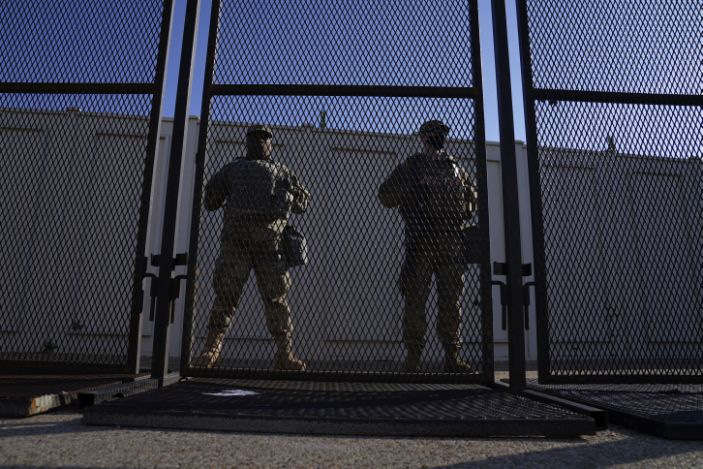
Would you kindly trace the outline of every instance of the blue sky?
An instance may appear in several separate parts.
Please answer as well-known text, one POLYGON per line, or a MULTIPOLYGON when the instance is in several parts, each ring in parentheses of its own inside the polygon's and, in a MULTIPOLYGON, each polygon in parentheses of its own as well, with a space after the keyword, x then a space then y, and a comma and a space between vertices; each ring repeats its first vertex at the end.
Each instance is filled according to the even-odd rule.
MULTIPOLYGON (((217 83, 299 83, 469 86, 471 82, 470 58, 472 53, 467 30, 469 1, 399 0, 390 2, 381 0, 223 0, 223 46, 218 49, 217 83)), ((659 93, 703 94, 700 16, 692 15, 698 0, 671 3, 654 0, 630 2, 562 0, 555 2, 529 1, 531 18, 539 24, 532 39, 536 86, 542 87, 659 93)), ((158 39, 159 0, 124 0, 106 3, 89 0, 36 0, 32 3, 0 0, 0 31, 0 42, 11 45, 0 49, 0 81, 152 81, 154 66, 153 46, 158 39)), ((575 105, 569 102, 538 106, 542 145, 605 149, 608 135, 613 135, 619 151, 668 155, 675 141, 680 156, 701 155, 700 110, 691 107, 575 105)), ((215 119, 290 125, 317 124, 320 112, 325 110, 329 127, 397 133, 411 133, 426 118, 441 118, 453 127, 453 137, 472 138, 472 100, 413 99, 309 98, 234 97, 218 100, 215 119)), ((486 140, 499 140, 490 0, 478 0, 486 140)), ((131 97, 100 99, 89 96, 32 96, 27 106, 53 108, 77 107, 86 110, 143 113, 147 108, 130 104, 131 97)), ((507 0, 515 138, 525 140, 515 2, 507 0)), ((169 53, 163 106, 164 116, 173 116, 177 74, 186 0, 174 0, 172 42, 169 53)), ((200 112, 210 0, 202 0, 190 108, 192 116, 200 112)), ((0 105, 9 106, 20 98, 4 96, 0 105)))
MULTIPOLYGON (((497 118, 497 106, 495 86, 494 53, 492 45, 492 20, 489 0, 479 0, 479 14, 486 131, 487 140, 497 141, 499 137, 497 118)), ((509 39, 511 43, 511 69, 513 92, 513 105, 515 113, 515 131, 517 139, 524 140, 524 129, 522 103, 522 93, 519 70, 519 51, 517 45, 517 30, 514 3, 509 1, 507 5, 509 39)), ((163 111, 166 116, 172 116, 175 104, 176 80, 185 7, 185 0, 175 0, 173 42, 169 54, 166 86, 163 111)), ((194 80, 191 95, 190 113, 195 116, 200 113, 202 84, 206 51, 206 38, 211 0, 202 0, 195 59, 194 80)), ((413 82, 413 70, 409 69, 403 70, 401 63, 394 63, 394 84, 425 85, 430 83, 413 82)), ((453 69, 443 76, 435 76, 433 81, 448 85, 462 85, 462 78, 467 77, 458 69, 453 69)), ((294 82, 301 77, 300 73, 296 74, 293 69, 279 67, 271 72, 269 76, 281 83, 288 79, 294 82)), ((262 12, 258 15, 253 15, 251 21, 260 21, 268 16, 272 30, 276 31, 276 21, 285 16, 279 11, 272 14, 262 12)), ((219 70, 215 75, 223 80, 234 76, 243 81, 254 78, 245 74, 236 75, 236 70, 225 71, 219 70)), ((334 83, 335 78, 342 80, 351 74, 346 75, 342 71, 336 74, 312 77, 334 83)), ((362 70, 357 70, 362 78, 377 77, 388 79, 383 70, 375 70, 372 75, 364 75, 362 70)), ((436 59, 447 64, 456 63, 457 55, 448 54, 436 59)), ((429 105, 426 100, 423 109, 427 110, 440 108, 441 101, 429 105)), ((251 72, 261 68, 261 62, 251 62, 248 68, 251 72)), ((351 47, 348 54, 364 54, 362 47, 351 47)), ((333 16, 336 11, 327 11, 327 23, 337 23, 333 16)), ((291 43, 284 43, 280 37, 279 50, 294 47, 291 43)), ((312 17, 319 22, 324 20, 324 12, 316 12, 312 17)), ((346 18, 347 28, 354 28, 354 16, 346 18)), ((450 21, 460 21, 450 15, 453 12, 447 11, 443 17, 450 21)), ((250 24, 227 24, 229 28, 253 26, 250 24)), ((276 65, 276 58, 280 59, 287 56, 277 57, 273 54, 266 58, 276 65)), ((320 32, 320 24, 304 25, 320 32)), ((319 63, 314 56, 306 58, 310 64, 319 63)), ((248 44, 243 40, 243 46, 255 48, 261 44, 248 44)), ((295 57, 296 50, 289 50, 287 57, 295 57)), ((229 14, 228 18, 241 18, 241 15, 229 14)), ((230 51, 234 57, 242 53, 242 51, 230 51)), ((456 103, 448 103, 450 108, 457 109, 456 103)), ((391 59, 395 57, 391 51, 385 55, 391 59)), ((441 16, 443 11, 435 11, 436 15, 441 16)), ((450 39, 456 35, 447 34, 446 37, 450 39)), ((298 58, 305 51, 298 51, 298 58)), ((355 57, 345 56, 346 61, 355 57)), ((287 2, 281 2, 282 8, 287 2)), ((388 40, 399 40, 392 37, 388 40)))

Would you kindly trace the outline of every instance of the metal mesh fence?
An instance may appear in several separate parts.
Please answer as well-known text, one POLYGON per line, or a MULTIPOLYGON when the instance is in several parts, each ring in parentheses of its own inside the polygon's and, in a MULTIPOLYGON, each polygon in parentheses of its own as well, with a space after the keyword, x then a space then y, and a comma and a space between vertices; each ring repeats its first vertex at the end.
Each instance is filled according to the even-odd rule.
POLYGON ((220 4, 217 51, 213 80, 217 84, 291 84, 428 86, 458 86, 469 87, 474 84, 472 29, 469 23, 472 2, 394 1, 385 3, 366 1, 345 3, 319 0, 248 0, 238 2, 224 1, 220 4))
POLYGON ((102 2, 58 1, 2 2, 0 97, 0 215, 4 221, 0 227, 0 367, 3 371, 90 372, 137 371, 138 363, 139 318, 141 311, 141 283, 152 164, 157 132, 170 3, 159 0, 139 3, 128 1, 102 2))
POLYGON ((356 2, 352 4, 318 1, 221 2, 214 2, 217 46, 208 59, 213 61, 213 85, 206 84, 202 121, 199 166, 195 196, 190 265, 182 373, 199 376, 325 376, 329 377, 486 380, 492 362, 490 280, 488 273, 487 231, 484 135, 482 122, 475 5, 438 2, 356 2), (402 180, 404 208, 412 194, 419 200, 424 189, 427 214, 411 216, 383 205, 378 192, 390 174, 415 154, 421 165, 436 160, 433 174, 414 167, 410 171, 413 180, 402 180), (249 133, 250 126, 260 124, 270 127, 273 183, 254 169, 257 132, 249 133), (441 120, 451 129, 443 152, 424 156, 420 125, 431 119, 441 120), (282 228, 291 225, 305 235, 308 252, 307 265, 287 267, 282 228), (292 181, 292 213, 275 214, 279 180, 292 181), (462 263, 458 236, 462 229, 471 236, 471 262, 462 263), (460 200, 462 214, 456 217, 447 206, 460 200), (405 310, 408 296, 415 302, 413 320, 405 310), (408 350, 411 340, 417 360, 409 364, 408 350), (398 287, 405 277, 405 295, 398 287), (409 243, 421 237, 421 247, 409 243))
POLYGON ((558 3, 541 0, 524 1, 528 16, 533 86, 537 89, 554 89, 627 93, 660 93, 689 95, 702 94, 701 65, 702 53, 700 45, 701 26, 700 3, 694 0, 667 2, 648 0, 639 2, 596 0, 585 1, 565 0, 558 3))
POLYGON ((0 82, 56 83, 149 83, 155 81, 157 72, 157 56, 164 6, 171 3, 165 0, 96 2, 81 0, 37 0, 17 2, 12 0, 1 0, 0 7, 3 12, 0 34, 0 42, 5 45, 0 52, 0 82))
POLYGON ((524 78, 535 235, 540 380, 558 382, 703 380, 703 341, 701 211, 703 200, 703 115, 700 34, 703 27, 698 2, 568 2, 558 7, 547 1, 519 1, 523 60, 530 65, 524 78))

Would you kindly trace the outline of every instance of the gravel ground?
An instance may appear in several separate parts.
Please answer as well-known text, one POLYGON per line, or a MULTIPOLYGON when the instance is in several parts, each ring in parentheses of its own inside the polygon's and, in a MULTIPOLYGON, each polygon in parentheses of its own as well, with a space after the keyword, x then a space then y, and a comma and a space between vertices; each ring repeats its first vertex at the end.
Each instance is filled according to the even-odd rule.
POLYGON ((85 426, 81 422, 81 414, 64 410, 20 420, 0 420, 0 467, 36 468, 41 467, 110 467, 307 467, 527 467, 703 467, 703 442, 670 441, 648 436, 617 427, 589 436, 571 440, 548 439, 459 439, 315 437, 282 435, 243 434, 190 431, 167 431, 85 426))

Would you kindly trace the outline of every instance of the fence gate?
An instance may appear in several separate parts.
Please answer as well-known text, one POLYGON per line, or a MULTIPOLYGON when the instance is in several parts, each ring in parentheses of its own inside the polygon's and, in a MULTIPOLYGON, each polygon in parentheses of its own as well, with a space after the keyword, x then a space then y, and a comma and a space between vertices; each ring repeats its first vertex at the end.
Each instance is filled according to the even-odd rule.
MULTIPOLYGON (((345 2, 289 0, 245 1, 215 0, 212 8, 193 207, 181 373, 188 376, 251 377, 314 377, 318 379, 492 381, 492 328, 483 114, 476 2, 376 1, 345 2), (439 119, 450 128, 447 150, 456 157, 455 174, 465 174, 479 196, 474 216, 463 223, 474 233, 474 256, 459 282, 461 313, 459 332, 459 358, 474 368, 470 373, 445 372, 445 354, 437 332, 455 329, 437 318, 439 290, 451 289, 447 281, 433 282, 426 308, 427 331, 420 370, 404 373, 403 300, 397 284, 404 259, 404 223, 397 209, 384 208, 378 199, 379 186, 400 163, 423 149, 417 131, 424 121, 439 119), (208 184, 225 165, 247 155, 246 129, 257 123, 271 126, 274 161, 285 164, 310 191, 309 205, 305 213, 290 216, 289 221, 308 239, 308 264, 290 269, 290 287, 287 301, 292 312, 292 351, 308 364, 306 372, 277 371, 273 359, 282 342, 279 312, 265 313, 281 306, 263 303, 259 289, 269 298, 286 291, 287 280, 267 256, 276 255, 248 240, 269 236, 254 227, 260 220, 239 215, 236 222, 222 230, 228 213, 238 213, 229 191, 221 195, 228 207, 214 210, 204 196, 208 184), (212 368, 203 367, 200 356, 213 342, 213 324, 225 324, 241 284, 245 283, 222 345, 221 355, 212 368), (220 283, 223 293, 216 306, 214 284, 220 283), (212 310, 219 311, 219 319, 211 319, 212 310), (269 330, 279 331, 275 341, 269 330)), ((245 207, 256 205, 258 195, 235 199, 245 207)), ((430 269, 449 269, 438 261, 430 269)))
POLYGON ((91 2, 67 0, 1 1, 0 102, 0 240, 0 372, 137 372, 139 367, 139 320, 142 307, 142 280, 145 269, 144 254, 153 162, 158 132, 163 77, 172 5, 170 0, 91 2))
POLYGON ((703 381, 703 241, 701 237, 703 192, 703 88, 700 2, 627 2, 585 1, 550 2, 531 0, 518 3, 534 234, 537 284, 539 377, 542 382, 561 383, 592 382, 648 382, 703 381))

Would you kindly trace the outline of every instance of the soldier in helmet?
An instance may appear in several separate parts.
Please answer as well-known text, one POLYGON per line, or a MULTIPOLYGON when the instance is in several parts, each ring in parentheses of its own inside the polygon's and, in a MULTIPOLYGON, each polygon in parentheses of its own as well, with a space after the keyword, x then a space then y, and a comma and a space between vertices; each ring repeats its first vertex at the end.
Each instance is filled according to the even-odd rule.
POLYGON ((226 165, 209 180, 204 190, 204 208, 210 212, 224 207, 224 221, 219 254, 213 279, 214 292, 216 296, 209 320, 204 352, 193 362, 196 367, 213 367, 219 357, 226 332, 231 322, 244 287, 252 269, 255 273, 257 286, 263 302, 267 327, 275 342, 276 348, 274 367, 281 370, 303 371, 306 367, 306 363, 294 356, 292 350, 293 326, 287 296, 291 283, 287 262, 282 253, 282 239, 290 212, 300 214, 307 208, 310 194, 297 177, 284 165, 271 160, 272 132, 268 126, 258 125, 247 128, 247 155, 226 165))
POLYGON ((449 128, 439 120, 430 120, 420 126, 419 135, 423 143, 423 152, 410 157, 396 168, 379 188, 379 199, 386 208, 398 208, 405 223, 405 257, 399 280, 399 287, 404 300, 403 339, 406 350, 404 372, 419 372, 427 325, 424 308, 430 292, 432 276, 436 275, 438 294, 438 307, 437 334, 445 350, 444 371, 450 373, 471 372, 471 367, 460 358, 460 297, 463 292, 465 264, 463 256, 461 231, 474 211, 475 193, 468 174, 444 149, 449 128))

